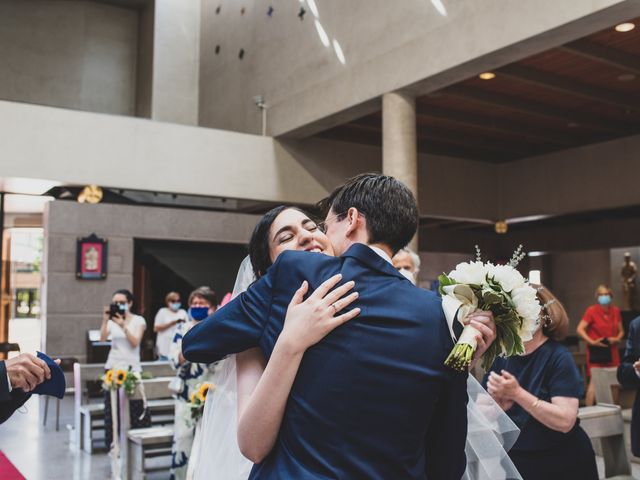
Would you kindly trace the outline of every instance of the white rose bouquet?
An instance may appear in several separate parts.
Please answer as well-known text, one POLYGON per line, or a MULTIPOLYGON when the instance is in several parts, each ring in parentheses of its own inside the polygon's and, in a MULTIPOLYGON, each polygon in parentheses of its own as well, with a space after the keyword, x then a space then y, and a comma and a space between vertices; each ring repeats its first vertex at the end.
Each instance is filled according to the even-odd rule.
MULTIPOLYGON (((524 351, 523 342, 531 340, 538 327, 541 307, 536 295, 536 291, 515 268, 525 255, 520 245, 507 265, 494 265, 489 262, 482 262, 480 251, 476 245, 476 261, 461 263, 447 275, 439 275, 440 291, 443 298, 443 308, 452 332, 452 327, 455 321, 462 323, 469 314, 477 310, 492 311, 496 327, 496 338, 484 354, 482 365, 486 370, 492 365, 497 355, 504 356, 521 355, 524 351)), ((469 325, 465 325, 459 339, 444 364, 463 372, 468 369, 477 346, 476 338, 481 333, 469 325)))

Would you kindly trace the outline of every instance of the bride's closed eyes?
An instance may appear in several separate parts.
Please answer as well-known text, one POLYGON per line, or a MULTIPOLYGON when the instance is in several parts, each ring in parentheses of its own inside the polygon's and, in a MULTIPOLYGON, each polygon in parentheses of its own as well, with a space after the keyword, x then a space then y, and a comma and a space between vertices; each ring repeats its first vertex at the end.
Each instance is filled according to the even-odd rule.
POLYGON ((312 233, 318 231, 318 227, 316 223, 309 219, 305 219, 300 227, 293 225, 287 225, 281 228, 276 234, 274 238, 274 242, 279 245, 289 242, 297 238, 302 231, 303 230, 307 232, 312 233))

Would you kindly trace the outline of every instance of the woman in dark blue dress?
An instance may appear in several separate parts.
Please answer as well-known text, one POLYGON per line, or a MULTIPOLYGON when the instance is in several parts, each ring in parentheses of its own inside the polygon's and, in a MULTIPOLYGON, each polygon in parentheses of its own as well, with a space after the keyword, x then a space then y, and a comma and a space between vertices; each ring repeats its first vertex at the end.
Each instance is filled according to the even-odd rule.
POLYGON ((598 480, 598 475, 593 448, 587 435, 580 426, 577 417, 579 400, 584 394, 583 382, 570 352, 558 342, 566 336, 568 325, 568 317, 562 305, 548 289, 540 286, 537 297, 544 306, 541 315, 541 325, 531 341, 525 343, 525 355, 506 358, 497 358, 484 379, 485 388, 521 430, 518 440, 508 454, 524 480, 548 480, 563 479, 598 480))

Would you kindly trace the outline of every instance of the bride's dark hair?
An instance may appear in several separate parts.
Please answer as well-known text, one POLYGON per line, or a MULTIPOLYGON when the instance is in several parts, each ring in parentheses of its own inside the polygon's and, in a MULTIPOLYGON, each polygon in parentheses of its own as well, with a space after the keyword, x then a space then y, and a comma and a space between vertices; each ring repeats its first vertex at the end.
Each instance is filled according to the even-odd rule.
POLYGON ((296 210, 306 215, 308 214, 297 207, 285 206, 278 206, 269 211, 259 220, 254 229, 249 242, 248 251, 254 273, 256 278, 260 278, 272 264, 269 249, 269 233, 271 226, 279 214, 288 209, 296 210))

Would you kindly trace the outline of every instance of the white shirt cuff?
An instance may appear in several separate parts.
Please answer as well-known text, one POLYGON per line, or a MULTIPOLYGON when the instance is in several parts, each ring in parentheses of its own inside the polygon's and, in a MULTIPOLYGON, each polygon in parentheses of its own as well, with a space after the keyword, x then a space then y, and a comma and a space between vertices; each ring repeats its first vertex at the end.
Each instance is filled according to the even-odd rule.
POLYGON ((11 393, 12 391, 12 387, 10 377, 8 372, 7 371, 7 376, 8 392, 11 393))

